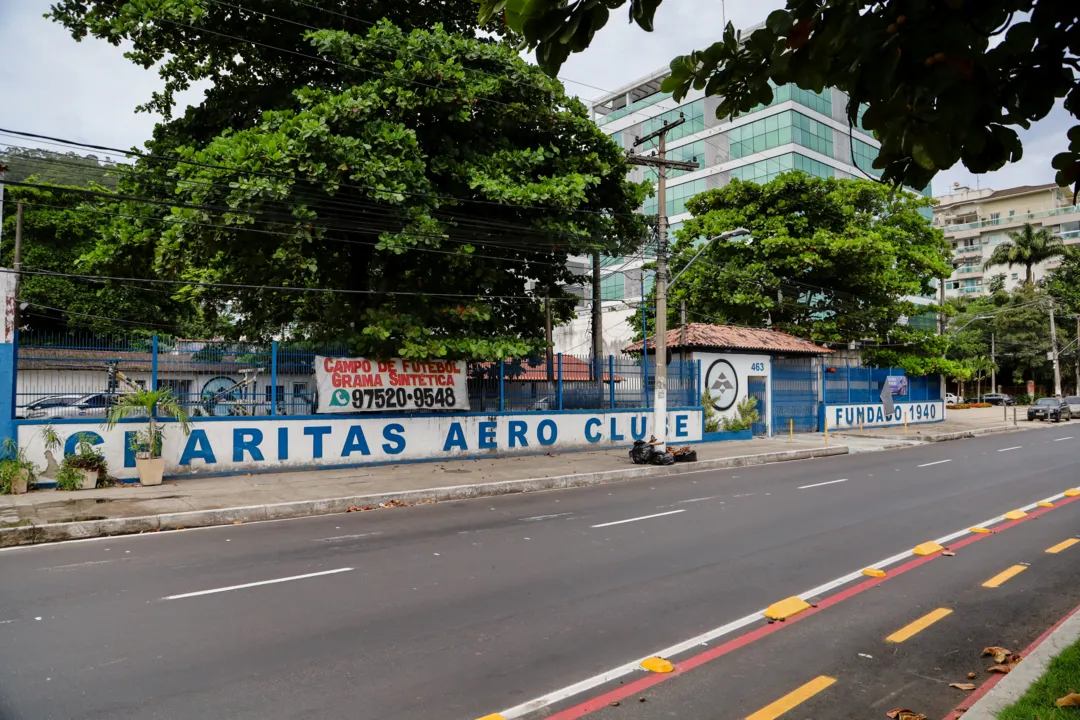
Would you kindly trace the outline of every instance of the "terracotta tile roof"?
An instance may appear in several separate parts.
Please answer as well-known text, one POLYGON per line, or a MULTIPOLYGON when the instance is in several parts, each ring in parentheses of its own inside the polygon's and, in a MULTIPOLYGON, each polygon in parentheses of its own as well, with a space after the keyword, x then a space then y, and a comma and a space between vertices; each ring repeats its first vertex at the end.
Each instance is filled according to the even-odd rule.
MULTIPOLYGON (((593 379, 589 362, 574 356, 564 355, 562 361, 562 376, 564 382, 570 382, 589 381, 593 379)), ((545 382, 547 378, 547 372, 546 363, 542 360, 522 363, 523 373, 513 373, 509 367, 507 370, 507 381, 545 382)), ((609 381, 608 365, 606 359, 602 364, 602 375, 604 383, 609 381)), ((558 370, 557 360, 553 360, 553 375, 557 378, 558 370)), ((614 382, 622 382, 624 378, 616 374, 614 382)))
POLYGON ((987 200, 997 199, 1016 195, 1020 195, 1045 190, 1049 190, 1058 188, 1057 183, 1050 183, 1041 185, 1028 185, 1005 189, 997 191, 982 199, 987 200))
MULTIPOLYGON (((686 343, 680 342, 681 327, 667 331, 667 346, 671 349, 692 349, 699 348, 735 350, 748 350, 787 354, 829 354, 833 351, 810 342, 779 331, 767 329, 754 329, 698 323, 694 323, 686 325, 686 343)), ((643 344, 639 341, 626 347, 624 351, 628 353, 641 352, 643 344)), ((655 350, 655 341, 649 338, 649 350, 655 350)))

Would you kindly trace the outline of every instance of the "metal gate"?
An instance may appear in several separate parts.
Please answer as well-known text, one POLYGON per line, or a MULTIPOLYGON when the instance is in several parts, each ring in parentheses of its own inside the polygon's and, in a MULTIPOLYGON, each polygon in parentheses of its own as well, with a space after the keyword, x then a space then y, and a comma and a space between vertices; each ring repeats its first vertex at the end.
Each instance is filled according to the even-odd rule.
POLYGON ((748 377, 747 387, 749 396, 753 397, 757 400, 756 407, 759 414, 759 420, 752 424, 752 432, 755 436, 768 434, 767 399, 767 385, 764 377, 753 377, 748 377))
POLYGON ((816 432, 818 428, 818 417, 819 407, 817 383, 818 380, 810 358, 773 358, 771 368, 772 404, 772 420, 774 433, 786 433, 791 427, 796 432, 816 432))

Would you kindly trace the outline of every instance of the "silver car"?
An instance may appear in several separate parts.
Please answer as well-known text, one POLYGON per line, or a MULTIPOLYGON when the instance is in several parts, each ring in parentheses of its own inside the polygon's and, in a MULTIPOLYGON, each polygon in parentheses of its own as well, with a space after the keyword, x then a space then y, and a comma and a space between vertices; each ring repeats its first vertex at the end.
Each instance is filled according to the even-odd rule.
POLYGON ((1069 407, 1071 414, 1075 417, 1080 417, 1080 396, 1069 396, 1065 398, 1065 400, 1069 407))
POLYGON ((55 395, 42 398, 16 410, 16 417, 23 419, 37 419, 83 417, 104 417, 115 402, 113 396, 107 393, 96 393, 84 395, 55 395))

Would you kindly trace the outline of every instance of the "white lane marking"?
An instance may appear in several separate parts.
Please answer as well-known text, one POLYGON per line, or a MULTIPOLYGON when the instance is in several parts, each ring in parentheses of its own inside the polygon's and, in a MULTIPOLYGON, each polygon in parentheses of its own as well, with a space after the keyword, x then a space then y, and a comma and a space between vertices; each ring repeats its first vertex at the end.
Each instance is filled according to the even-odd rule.
POLYGON ((687 511, 683 509, 671 511, 644 516, 627 519, 606 523, 599 524, 591 526, 593 528, 602 528, 627 523, 648 519, 670 515, 686 512, 687 511))
POLYGON ((722 496, 716 495, 718 496, 710 496, 698 498, 695 498, 678 501, 674 504, 683 504, 700 502, 715 499, 722 496))
POLYGON ((354 569, 348 567, 337 569, 256 582, 180 594, 165 597, 161 600, 173 600, 226 592, 256 587, 318 577, 351 571, 354 569))
POLYGON ((1059 438, 1052 440, 1055 442, 1064 441, 1073 439, 1073 436, 1067 436, 1065 437, 1059 438))
POLYGON ((797 489, 806 489, 839 483, 845 482, 849 479, 839 479, 836 480, 824 482, 803 486, 798 487, 797 489))
POLYGON ((1013 447, 1001 448, 1003 449, 998 449, 997 452, 1004 452, 1022 448, 1024 446, 1011 446, 1013 447))
MULTIPOLYGON (((657 656, 669 659, 681 653, 748 626, 760 623, 766 607, 756 612, 662 650, 648 654, 640 658, 506 710, 502 710, 499 714, 508 720, 524 716, 640 670, 640 664, 645 658, 657 656)), ((859 570, 797 595, 804 600, 815 598, 831 590, 854 581, 867 579, 862 573, 862 568, 869 567, 883 568, 914 558, 910 549, 877 562, 861 565, 859 570)), ((938 538, 935 542, 943 544, 971 533, 968 528, 938 538)), ((988 527, 1004 520, 1004 516, 999 516, 973 525, 981 527, 988 527)), ((1039 502, 1053 502, 1064 497, 1064 493, 1060 493, 1039 502)), ((1037 507, 1037 502, 1026 507, 1037 507)))
POLYGON ((927 467, 947 463, 952 462, 951 458, 943 460, 922 464, 921 464, 916 467, 927 467))
POLYGON ((41 569, 48 571, 56 571, 73 569, 80 567, 93 566, 111 563, 119 561, 124 561, 134 559, 132 558, 113 558, 115 559, 93 561, 46 567, 41 569))
POLYGON ((380 532, 370 532, 366 533, 363 533, 347 535, 343 535, 316 539, 315 542, 334 542, 346 540, 358 539, 380 535, 383 534, 380 532))
POLYGON ((526 522, 532 522, 555 518, 573 514, 569 512, 552 514, 534 516, 522 518, 519 521, 526 522))

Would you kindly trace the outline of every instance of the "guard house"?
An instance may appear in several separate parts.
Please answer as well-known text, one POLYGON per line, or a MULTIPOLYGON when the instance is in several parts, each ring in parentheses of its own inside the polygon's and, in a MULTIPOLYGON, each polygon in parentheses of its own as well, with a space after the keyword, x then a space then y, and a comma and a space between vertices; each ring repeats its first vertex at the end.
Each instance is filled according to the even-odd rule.
MULTIPOLYGON (((721 416, 735 417, 737 404, 748 395, 756 398, 759 417, 752 430, 755 435, 771 435, 793 429, 797 432, 817 432, 821 397, 819 385, 821 374, 821 357, 832 354, 832 350, 780 331, 698 323, 693 323, 667 331, 668 358, 681 356, 700 363, 700 393, 710 390, 714 406, 721 416)), ((642 353, 642 342, 638 341, 625 348, 625 353, 642 353)), ((654 363, 656 342, 650 337, 648 347, 649 361, 654 363)))

